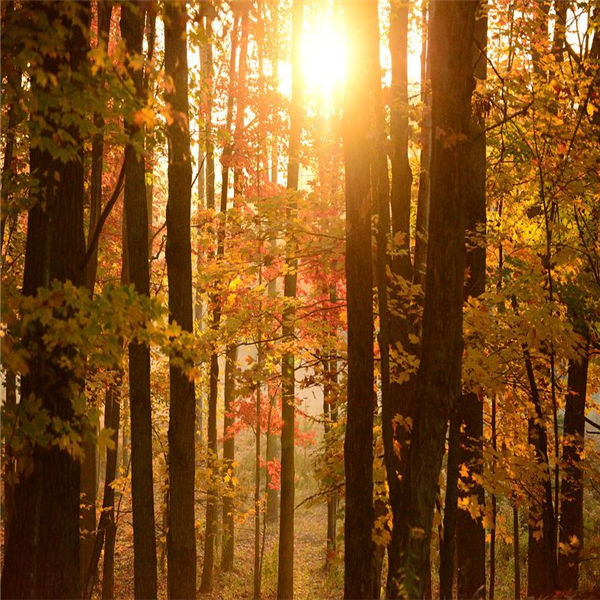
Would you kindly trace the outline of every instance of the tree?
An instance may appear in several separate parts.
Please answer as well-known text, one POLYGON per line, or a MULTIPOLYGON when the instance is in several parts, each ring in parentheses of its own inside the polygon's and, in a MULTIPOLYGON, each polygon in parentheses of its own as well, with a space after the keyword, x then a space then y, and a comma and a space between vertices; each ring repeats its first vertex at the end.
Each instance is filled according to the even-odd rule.
POLYGON ((430 215, 421 358, 416 383, 416 411, 411 433, 410 454, 402 482, 402 514, 399 523, 394 527, 393 536, 399 536, 399 566, 392 575, 394 586, 392 596, 422 597, 429 552, 429 542, 439 473, 444 452, 446 425, 460 395, 462 340, 462 311, 464 292, 465 232, 464 181, 461 174, 461 162, 465 157, 465 141, 469 126, 471 97, 473 87, 472 40, 477 2, 434 2, 431 6, 430 35, 431 44, 432 130, 440 133, 432 138, 430 215))
POLYGON ((560 588, 567 591, 576 591, 579 586, 579 554, 584 542, 583 513, 583 469, 581 464, 585 431, 585 414, 588 366, 589 362, 588 354, 589 342, 584 331, 584 341, 580 358, 569 360, 562 458, 565 466, 561 489, 559 543, 563 545, 558 556, 558 572, 560 588), (566 547, 567 551, 562 550, 566 547))
MULTIPOLYGON (((47 425, 50 442, 46 445, 36 445, 28 458, 30 469, 22 474, 15 490, 15 507, 6 547, 2 578, 2 596, 9 598, 41 597, 48 598, 72 598, 80 595, 79 542, 79 504, 80 464, 76 457, 52 442, 55 434, 49 425, 52 418, 77 434, 82 430, 81 417, 75 414, 74 404, 82 391, 82 383, 71 364, 61 360, 61 355, 75 357, 78 349, 67 341, 60 352, 46 354, 42 337, 47 329, 70 317, 66 312, 56 311, 56 323, 45 325, 38 321, 28 327, 25 338, 31 349, 28 371, 21 379, 21 404, 37 399, 49 420, 47 425)), ((41 41, 46 29, 56 22, 63 27, 63 36, 57 36, 54 47, 41 46, 30 67, 54 76, 55 86, 47 79, 32 82, 31 96, 37 100, 36 118, 49 124, 43 131, 31 123, 30 173, 36 178, 30 189, 23 295, 33 296, 53 282, 81 285, 83 281, 82 260, 85 254, 83 222, 84 186, 82 133, 76 125, 64 125, 55 100, 59 94, 80 94, 85 84, 85 55, 88 44, 89 5, 83 4, 71 11, 59 2, 48 2, 35 8, 37 18, 31 26, 32 39, 41 41), (53 137, 53 132, 62 132, 64 141, 53 137)), ((71 105, 69 112, 73 123, 77 123, 77 113, 71 105)))
POLYGON ((373 366, 373 313, 372 282, 370 157, 367 151, 370 122, 369 116, 371 76, 377 66, 369 49, 372 32, 376 26, 377 10, 373 3, 355 0, 345 5, 346 30, 353 41, 349 51, 349 64, 353 65, 354 77, 347 79, 343 121, 343 138, 346 180, 345 184, 346 210, 346 290, 348 322, 348 347, 347 416, 344 455, 346 482, 345 505, 345 566, 344 597, 349 598, 371 598, 374 590, 374 551, 371 533, 373 522, 373 415, 374 409, 373 366))
MULTIPOLYGON (((90 563, 94 546, 94 532, 96 528, 97 466, 97 457, 96 444, 94 438, 95 431, 90 431, 84 442, 85 457, 81 469, 81 482, 82 504, 80 528, 85 532, 82 536, 80 554, 80 563, 82 578, 82 587, 85 586, 87 573, 90 563)), ((90 176, 90 210, 87 254, 90 254, 85 269, 85 285, 93 296, 97 276, 98 258, 97 239, 94 241, 94 233, 99 223, 102 205, 102 181, 104 142, 104 117, 98 113, 94 115, 94 124, 97 129, 92 141, 90 176), (93 240, 93 248, 89 247, 93 240)), ((108 45, 113 2, 98 3, 98 24, 97 28, 98 48, 108 52, 108 45)), ((102 84, 104 73, 100 70, 98 80, 102 84)))
MULTIPOLYGON (((204 558, 200 592, 211 591, 213 586, 213 576, 215 545, 217 530, 217 500, 214 485, 210 487, 207 498, 204 558)), ((217 425, 216 421, 219 369, 217 354, 214 350, 210 360, 210 375, 208 428, 207 437, 209 456, 208 464, 211 469, 210 476, 215 478, 217 451, 217 425)), ((221 159, 222 165, 222 174, 220 208, 220 219, 217 232, 217 249, 216 253, 217 261, 223 260, 225 253, 226 221, 228 206, 229 175, 233 150, 233 144, 229 141, 224 148, 221 159)), ((234 13, 234 25, 232 30, 229 72, 229 87, 226 114, 226 123, 225 127, 227 135, 231 135, 234 103, 236 88, 236 58, 239 41, 238 34, 240 16, 234 13)), ((213 304, 212 326, 215 330, 220 323, 222 311, 221 301, 216 295, 212 298, 213 304)), ((246 24, 242 33, 242 40, 247 38, 248 33, 246 24)), ((240 58, 243 50, 248 50, 246 46, 240 49, 240 58)), ((240 64, 245 64, 245 55, 240 64)))
MULTIPOLYGON (((292 600, 293 594, 294 552, 295 430, 295 361, 293 352, 287 349, 282 356, 281 369, 282 386, 281 477, 280 516, 277 597, 282 600, 292 600)), ((285 209, 288 230, 286 243, 286 267, 284 279, 284 295, 287 303, 284 307, 282 317, 282 335, 288 345, 293 336, 295 315, 293 303, 296 296, 298 260, 296 256, 296 246, 293 236, 289 231, 291 224, 297 213, 297 196, 300 160, 300 145, 302 129, 302 115, 300 69, 300 42, 303 8, 303 0, 294 0, 292 7, 292 93, 290 111, 289 156, 288 160, 287 183, 288 196, 285 209)))
MULTIPOLYGON (((482 442, 483 434, 483 402, 477 393, 468 389, 469 382, 463 382, 464 391, 455 412, 450 419, 446 495, 443 544, 440 553, 441 558, 440 577, 444 574, 444 597, 451 597, 454 572, 454 558, 456 549, 458 589, 459 598, 485 597, 485 531, 480 517, 473 518, 468 511, 458 509, 458 498, 468 505, 469 497, 475 497, 482 508, 485 500, 483 488, 480 482, 483 468, 482 442), (459 476, 466 469, 467 475, 461 477, 460 492, 457 488, 459 476)), ((468 274, 465 289, 465 298, 481 296, 485 292, 486 272, 486 250, 482 237, 485 231, 486 215, 486 152, 485 115, 476 113, 481 109, 481 104, 473 103, 467 153, 464 168, 467 240, 466 264, 468 274)), ((473 52, 474 76, 480 81, 485 80, 487 63, 486 49, 487 35, 487 23, 486 6, 482 5, 482 11, 477 17, 475 25, 473 52)))
MULTIPOLYGON (((131 456, 134 550, 135 596, 141 598, 154 598, 157 593, 157 572, 153 483, 152 448, 152 411, 150 395, 150 348, 142 342, 134 341, 129 346, 129 389, 131 424, 131 456)), ((126 131, 131 139, 126 151, 124 206, 126 220, 129 278, 138 294, 148 296, 150 290, 148 252, 148 209, 146 197, 144 158, 140 149, 143 142, 143 129, 130 117, 126 122, 126 131)), ((143 88, 142 69, 131 64, 131 60, 142 55, 145 3, 128 1, 121 5, 121 33, 130 57, 129 74, 137 101, 141 107, 145 101, 143 88)))
MULTIPOLYGON (((184 3, 170 2, 165 7, 165 74, 172 78, 172 88, 165 98, 171 118, 168 128, 169 147, 166 258, 168 271, 170 320, 186 331, 193 331, 191 243, 190 223, 192 174, 189 131, 187 46, 186 31, 187 15, 184 3)), ((196 586, 196 553, 194 508, 195 454, 195 398, 194 383, 183 370, 182 357, 172 356, 170 360, 169 467, 169 489, 167 549, 169 598, 194 598, 196 586)))

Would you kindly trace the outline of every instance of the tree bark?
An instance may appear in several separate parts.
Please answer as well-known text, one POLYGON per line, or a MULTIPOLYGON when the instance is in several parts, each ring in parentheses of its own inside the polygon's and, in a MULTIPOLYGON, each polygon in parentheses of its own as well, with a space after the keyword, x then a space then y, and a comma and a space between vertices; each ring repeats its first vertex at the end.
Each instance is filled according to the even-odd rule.
MULTIPOLYGON (((140 599, 155 598, 157 593, 157 574, 152 455, 152 425, 150 387, 150 351, 148 345, 135 341, 129 346, 129 370, 131 437, 132 500, 134 544, 134 582, 135 596, 140 599)), ((148 250, 148 208, 146 200, 144 157, 133 147, 134 142, 139 150, 143 143, 143 130, 133 122, 126 122, 126 130, 131 140, 127 150, 124 196, 130 281, 138 294, 148 296, 150 289, 148 250)), ((121 4, 121 33, 130 56, 142 56, 145 3, 129 1, 121 4)), ((143 78, 142 69, 133 69, 130 65, 129 74, 134 83, 138 102, 144 104, 143 78)))
MULTIPOLYGON (((294 234, 290 231, 297 216, 297 203, 296 192, 298 188, 302 125, 300 43, 304 4, 303 0, 293 0, 292 9, 292 91, 290 110, 290 123, 289 154, 287 175, 286 220, 287 224, 284 287, 285 303, 282 318, 282 336, 287 344, 292 344, 295 328, 295 314, 294 303, 296 296, 298 260, 296 256, 296 245, 294 234)), ((293 351, 288 349, 283 353, 281 366, 282 388, 281 473, 280 517, 277 596, 281 600, 291 600, 293 595, 294 551, 294 509, 295 487, 295 360, 293 351)))
MULTIPOLYGON (((31 472, 22 475, 15 489, 15 508, 5 550, 1 595, 6 598, 40 597, 49 598, 78 598, 80 591, 79 546, 79 498, 80 464, 67 451, 51 445, 47 447, 36 446, 31 455, 31 472)), ((30 192, 33 207, 29 209, 23 291, 24 295, 35 296, 39 288, 48 287, 51 281, 72 282, 76 287, 83 284, 81 261, 85 254, 83 223, 84 185, 82 134, 73 126, 66 128, 72 139, 68 146, 53 139, 52 134, 60 129, 61 116, 53 109, 46 108, 48 95, 58 93, 47 83, 31 82, 31 93, 41 101, 38 105, 37 116, 45 120, 51 133, 42 133, 42 140, 70 150, 70 156, 65 162, 55 159, 38 145, 30 151, 30 171, 38 183, 30 192)), ((72 398, 81 392, 82 383, 68 366, 61 365, 61 358, 77 351, 65 344, 59 353, 45 354, 42 338, 45 327, 37 321, 29 326, 24 342, 37 346, 29 360, 29 374, 22 377, 21 399, 34 395, 50 418, 58 418, 80 433, 82 425, 73 410, 72 398)), ((80 74, 85 67, 85 55, 88 44, 89 5, 80 5, 75 13, 66 13, 59 2, 49 2, 37 7, 40 23, 51 23, 58 18, 66 33, 56 44, 65 51, 52 56, 45 54, 39 67, 59 77, 59 85, 72 76, 64 71, 80 74)), ((71 78, 69 86, 80 85, 71 78)), ((38 32, 32 30, 33 40, 38 32)))
POLYGON ((434 505, 445 442, 446 424, 458 401, 460 390, 462 347, 462 312, 464 293, 465 240, 465 184, 462 163, 466 158, 465 143, 469 128, 473 85, 472 44, 477 2, 432 1, 430 34, 431 44, 432 127, 431 187, 431 203, 421 359, 416 381, 416 411, 411 434, 410 455, 402 483, 402 513, 392 535, 398 536, 399 566, 391 573, 392 589, 387 591, 393 596, 422 597, 423 593, 434 505))
MULTIPOLYGON (((187 17, 185 2, 170 2, 165 5, 165 73, 173 80, 173 88, 164 96, 173 118, 167 128, 169 145, 168 164, 168 199, 166 213, 167 236, 166 247, 169 293, 169 320, 179 325, 183 331, 193 332, 191 241, 191 195, 192 175, 189 127, 187 49, 186 25, 187 17)), ((169 492, 167 550, 169 598, 195 598, 196 580, 196 555, 194 502, 195 459, 195 385, 177 361, 181 362, 181 357, 171 357, 169 367, 170 385, 169 438, 169 492)))
MULTIPOLYGON (((466 258, 468 277, 465 289, 466 298, 477 297, 484 293, 486 281, 486 245, 480 236, 485 235, 486 223, 486 140, 484 115, 471 113, 468 154, 464 163, 465 169, 466 227, 468 237, 466 258)), ((458 596, 462 598, 484 598, 486 585, 485 566, 485 531, 481 517, 473 518, 467 510, 458 510, 456 529, 458 596)), ((483 471, 483 403, 476 393, 465 390, 459 405, 459 418, 463 424, 460 437, 460 464, 466 466, 468 475, 462 478, 460 497, 464 499, 475 496, 481 508, 485 501, 483 488, 480 482, 483 471)), ((482 3, 475 24, 473 54, 474 75, 479 80, 485 80, 487 75, 487 16, 485 3, 482 3)))
MULTIPOLYGON (((97 432, 92 431, 84 440, 84 451, 85 455, 81 468, 81 498, 82 506, 80 516, 80 527, 82 531, 80 542, 80 562, 82 581, 83 586, 93 551, 96 525, 97 477, 97 447, 94 438, 97 432)), ((94 125, 98 130, 92 141, 90 185, 90 208, 88 238, 88 246, 97 227, 102 209, 102 188, 104 137, 104 120, 101 114, 94 114, 94 125)), ((98 47, 107 53, 113 2, 100 2, 98 6, 98 47)), ((98 244, 94 242, 94 247, 85 269, 85 286, 93 296, 96 279, 98 260, 98 244)), ((98 74, 98 87, 102 86, 104 80, 102 70, 98 74)))
POLYGON ((346 31, 353 41, 349 51, 349 64, 353 64, 353 77, 347 79, 342 128, 346 178, 345 194, 346 204, 346 247, 345 258, 348 334, 347 422, 344 448, 346 485, 345 490, 345 561, 344 598, 371 598, 374 590, 374 547, 372 539, 373 513, 373 439, 374 385, 372 267, 371 228, 370 154, 367 150, 370 124, 369 112, 372 74, 378 67, 373 62, 374 56, 369 50, 373 31, 377 26, 377 8, 373 3, 354 0, 346 3, 345 10, 346 31))
MULTIPOLYGON (((212 591, 215 554, 215 546, 217 531, 217 498, 214 485, 210 485, 207 494, 204 555, 200 592, 204 593, 212 591)), ((209 398, 207 432, 207 443, 209 455, 207 465, 211 468, 212 478, 215 474, 214 463, 217 457, 217 404, 219 369, 218 357, 215 350, 211 356, 209 398)), ((229 144, 224 147, 221 160, 222 164, 222 177, 220 206, 221 220, 218 226, 217 237, 217 260, 223 259, 225 250, 226 217, 228 200, 229 174, 232 152, 232 146, 229 144)), ((232 124, 234 100, 236 85, 236 57, 238 45, 238 34, 239 16, 235 15, 232 33, 231 50, 229 70, 229 92, 226 113, 226 131, 230 132, 232 124)), ((221 318, 221 307, 219 298, 213 297, 214 306, 212 318, 212 327, 217 328, 221 318)))
POLYGON ((454 583, 456 544, 457 533, 456 528, 458 492, 458 474, 460 447, 460 432, 461 422, 457 410, 450 418, 448 446, 447 471, 442 537, 440 541, 440 599, 445 600, 452 600, 454 583))
POLYGON ((221 563, 221 569, 225 572, 233 570, 234 554, 234 494, 233 479, 234 475, 235 445, 235 437, 231 429, 235 421, 232 413, 233 403, 235 399, 235 372, 237 357, 237 346, 231 345, 227 347, 226 355, 224 393, 223 447, 223 467, 227 482, 226 487, 228 488, 223 497, 223 541, 221 563))
POLYGON ((420 168, 417 207, 415 239, 414 245, 413 278, 414 283, 424 286, 426 269, 427 253, 427 241, 429 221, 430 183, 429 178, 431 154, 431 108, 430 75, 428 65, 428 56, 429 52, 428 45, 429 38, 428 15, 428 1, 423 1, 422 6, 422 17, 421 21, 422 33, 421 56, 421 72, 420 93, 422 105, 422 114, 420 138, 421 145, 420 156, 420 168))
POLYGON ((580 358, 569 360, 566 405, 563 430, 562 459, 564 466, 560 498, 560 519, 559 542, 569 547, 569 552, 560 551, 558 558, 558 575, 561 591, 576 593, 579 583, 579 556, 583 548, 584 539, 583 516, 583 462, 582 457, 584 448, 586 395, 588 366, 588 337, 585 331, 585 344, 580 358))
POLYGON ((514 596, 515 600, 520 600, 521 596, 521 585, 520 562, 520 552, 519 539, 520 535, 519 526, 519 518, 518 509, 515 503, 513 507, 513 549, 514 571, 514 596))
POLYGON ((524 346, 524 358, 534 412, 528 419, 528 443, 534 447, 536 462, 542 466, 543 473, 538 492, 535 497, 530 498, 530 506, 528 524, 528 596, 537 597, 552 595, 557 588, 557 567, 555 518, 553 506, 547 445, 547 436, 538 388, 536 382, 532 363, 528 350, 524 346))

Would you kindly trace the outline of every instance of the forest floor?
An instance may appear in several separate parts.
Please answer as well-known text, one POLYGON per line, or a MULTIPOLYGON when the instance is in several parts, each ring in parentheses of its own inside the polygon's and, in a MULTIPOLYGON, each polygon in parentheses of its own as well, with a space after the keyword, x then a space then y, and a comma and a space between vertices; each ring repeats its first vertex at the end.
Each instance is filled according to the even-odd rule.
MULTIPOLYGON (((295 548, 294 597, 300 599, 325 599, 341 597, 343 588, 343 563, 339 557, 325 570, 326 507, 320 505, 308 508, 302 507, 297 510, 295 522, 295 548)), ((249 519, 237 531, 236 554, 236 566, 234 572, 220 575, 218 579, 218 586, 213 594, 205 597, 212 599, 233 600, 237 598, 253 598, 253 573, 254 537, 253 520, 249 519)), ((263 564, 261 598, 270 600, 276 598, 278 555, 277 532, 277 522, 267 527, 263 564)))
MULTIPOLYGON (((303 506, 296 511, 295 528, 295 550, 294 597, 300 600, 341 598, 343 590, 343 562, 338 555, 326 570, 325 561, 326 505, 320 504, 312 507, 303 506)), ((233 600, 253 597, 254 537, 254 520, 250 515, 243 524, 236 527, 235 569, 229 573, 216 572, 215 587, 213 593, 197 596, 208 600, 233 600)), ((278 552, 277 535, 278 523, 267 524, 263 560, 261 599, 267 600, 276 599, 278 552)), ((133 597, 132 540, 121 539, 117 551, 115 570, 115 597, 125 599, 133 597)), ((159 570, 158 577, 159 597, 166 598, 167 584, 165 570, 160 566, 161 544, 159 539, 157 551, 159 558, 159 570)), ((198 543, 198 588, 202 569, 202 544, 198 543)), ((100 590, 96 589, 96 597, 100 598, 100 590)), ((216 554, 220 557, 220 547, 216 554)), ((343 524, 338 521, 338 528, 343 524)), ((122 536, 129 538, 129 533, 122 536)))

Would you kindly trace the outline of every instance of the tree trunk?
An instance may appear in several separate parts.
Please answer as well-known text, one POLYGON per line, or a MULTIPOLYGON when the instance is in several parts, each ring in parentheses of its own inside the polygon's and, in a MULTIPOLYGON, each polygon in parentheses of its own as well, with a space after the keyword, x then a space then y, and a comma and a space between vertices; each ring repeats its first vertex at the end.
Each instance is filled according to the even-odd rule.
MULTIPOLYGON (((6 89, 14 94, 12 101, 4 96, 4 102, 9 107, 5 126, 5 139, 3 164, 1 176, 2 182, 0 193, 0 254, 4 248, 4 237, 7 220, 11 212, 10 203, 10 191, 11 180, 16 174, 16 169, 13 163, 15 146, 16 128, 19 121, 18 98, 21 92, 21 85, 22 75, 21 70, 6 61, 4 54, 2 58, 1 71, 7 78, 6 89)), ((19 13, 15 11, 15 2, 7 2, 2 17, 2 25, 5 30, 19 17, 19 13)))
POLYGON ((587 334, 581 357, 569 361, 566 405, 564 421, 562 453, 562 459, 564 466, 560 498, 560 520, 559 543, 569 548, 569 552, 560 551, 558 558, 558 565, 560 588, 566 592, 576 593, 579 585, 579 555, 583 548, 584 537, 583 520, 583 462, 582 458, 584 447, 586 394, 588 367, 588 343, 587 334))
MULTIPOLYGON (((408 135, 409 129, 407 67, 408 37, 408 3, 394 0, 391 7, 390 34, 390 49, 392 57, 391 116, 390 122, 392 183, 391 188, 391 230, 395 255, 390 261, 387 255, 387 245, 390 232, 387 175, 387 162, 380 159, 379 182, 374 184, 372 193, 378 196, 377 286, 379 301, 379 343, 381 356, 382 402, 382 423, 385 460, 390 500, 395 526, 401 512, 400 482, 406 465, 408 429, 398 421, 399 417, 408 420, 413 414, 414 378, 411 374, 407 381, 400 383, 397 377, 399 367, 390 357, 390 350, 400 346, 408 352, 416 351, 415 345, 409 343, 410 324, 405 315, 406 303, 396 284, 389 285, 387 273, 390 265, 394 280, 409 281, 412 277, 412 263, 410 253, 410 224, 412 176, 408 155, 408 135), (395 310, 389 311, 387 298, 389 292, 395 310)), ((379 123, 377 130, 381 145, 375 152, 380 156, 385 156, 385 125, 380 108, 376 106, 379 123)), ((397 537, 388 549, 390 567, 387 574, 393 573, 398 566, 397 537)), ((376 72, 376 95, 380 95, 379 67, 376 72)), ((378 33, 372 43, 371 52, 378 52, 378 33)))
MULTIPOLYGON (((289 154, 287 176, 286 221, 287 225, 284 288, 285 303, 282 318, 282 336, 287 344, 292 343, 295 329, 295 309, 293 304, 296 297, 298 261, 296 254, 297 248, 293 233, 289 231, 297 215, 297 199, 295 195, 298 188, 302 125, 300 42, 303 14, 303 0, 293 0, 292 9, 292 93, 290 109, 290 123, 289 154)), ((295 360, 293 352, 287 349, 282 356, 281 371, 282 385, 281 475, 280 516, 277 595, 279 600, 289 600, 293 599, 295 470, 295 360)))
POLYGON ((349 51, 349 64, 353 65, 353 78, 347 78, 343 122, 343 138, 346 180, 345 192, 346 204, 346 251, 345 255, 348 337, 347 421, 344 450, 346 484, 345 491, 345 569, 344 598, 371 598, 374 590, 374 547, 372 539, 373 513, 373 440, 374 386, 372 268, 370 164, 368 148, 370 121, 368 112, 372 74, 378 67, 374 62, 373 53, 369 51, 373 31, 377 26, 377 8, 373 3, 354 0, 345 4, 346 31, 353 41, 349 51))
MULTIPOLYGON (((332 386, 338 384, 338 363, 333 353, 329 359, 327 359, 326 382, 324 389, 324 401, 325 431, 326 440, 332 426, 338 421, 338 413, 336 396, 331 393, 332 386)), ((327 497, 327 518, 326 541, 326 557, 325 563, 328 567, 331 560, 334 556, 337 548, 337 521, 338 499, 337 491, 332 491, 327 497)), ((332 287, 330 293, 330 301, 333 304, 337 302, 335 287, 332 287)))
MULTIPOLYGON (((201 593, 212 592, 215 555, 215 546, 217 531, 217 498, 214 484, 209 484, 207 496, 203 567, 200 588, 201 593)), ((217 404, 219 369, 218 357, 215 350, 211 356, 210 369, 210 379, 207 434, 208 458, 207 465, 210 469, 211 477, 215 476, 214 463, 217 457, 217 404)), ((229 173, 232 151, 231 145, 226 145, 223 150, 222 161, 222 179, 220 205, 221 220, 218 227, 217 236, 217 260, 223 259, 225 235, 229 180, 229 173)), ((226 116, 226 131, 230 132, 232 124, 236 74, 235 66, 238 43, 238 33, 239 17, 235 16, 234 21, 229 70, 229 91, 226 116)), ((212 327, 217 329, 221 316, 220 298, 214 297, 213 302, 214 306, 212 318, 212 327)))
MULTIPOLYGON (((170 2, 165 5, 165 73, 173 80, 173 88, 164 97, 173 112, 173 118, 167 128, 169 145, 168 168, 168 199, 166 213, 167 235, 166 252, 169 292, 169 320, 179 325, 183 331, 193 332, 191 241, 191 194, 192 176, 189 125, 187 67, 186 8, 184 2, 170 2)), ((195 398, 194 383, 177 363, 182 357, 171 357, 169 367, 170 385, 169 438, 169 492, 167 549, 169 598, 194 599, 196 586, 196 551, 194 505, 195 457, 195 398)))
POLYGON ((529 417, 528 426, 528 442, 534 447, 536 460, 542 467, 544 472, 535 497, 531 498, 528 523, 528 596, 537 597, 552 595, 557 588, 556 534, 547 446, 547 436, 539 394, 531 360, 526 346, 524 352, 525 364, 530 387, 531 397, 534 413, 529 417))
POLYGON ((513 507, 513 548, 514 570, 514 596, 515 600, 520 600, 521 596, 521 584, 520 567, 519 524, 518 508, 517 508, 516 503, 513 507))
MULTIPOLYGON (((81 468, 81 498, 80 527, 82 531, 80 542, 80 563, 82 582, 83 587, 93 551, 96 526, 97 472, 97 446, 94 438, 97 432, 93 431, 84 440, 84 458, 81 468)), ((104 120, 101 114, 94 114, 94 126, 99 130, 94 136, 92 143, 90 185, 90 209, 88 239, 88 246, 97 227, 102 209, 102 190, 104 135, 104 120)), ((107 53, 113 2, 100 2, 98 6, 98 47, 107 53)), ((94 241, 94 247, 85 269, 85 286, 93 296, 96 279, 98 260, 98 244, 94 241)), ((97 86, 100 88, 105 80, 100 69, 97 86)))
POLYGON ((442 537, 440 541, 440 599, 445 600, 452 600, 453 592, 455 569, 456 539, 457 535, 456 527, 458 491, 458 472, 460 448, 460 433, 461 421, 457 410, 450 418, 449 432, 446 486, 442 537))
MULTIPOLYGON (((492 518, 490 536, 490 566, 489 589, 489 600, 494 600, 495 596, 496 566, 496 535, 497 513, 497 500, 496 493, 493 491, 491 495, 491 506, 492 518)), ((493 452, 496 453, 497 449, 497 400, 496 395, 493 395, 491 401, 491 443, 493 452)), ((492 476, 494 476, 495 464, 492 462, 492 476)), ((500 257, 502 257, 502 247, 500 244, 500 257)))
MULTIPOLYGON (((152 427, 150 385, 150 351, 148 345, 135 341, 129 346, 129 370, 131 437, 132 500, 134 545, 134 586, 136 598, 155 598, 157 593, 156 551, 152 455, 152 427)), ((148 225, 148 209, 146 199, 144 158, 136 152, 132 144, 141 146, 143 142, 143 130, 133 122, 126 122, 126 131, 132 140, 127 150, 124 196, 124 204, 126 217, 130 280, 138 294, 149 296, 148 225)), ((121 33, 130 56, 142 56, 145 3, 132 1, 121 3, 121 33)), ((137 99, 143 106, 144 100, 142 70, 129 67, 129 74, 135 85, 137 99)))
MULTIPOLYGON (((205 45, 200 48, 200 65, 202 76, 203 93, 202 100, 203 111, 199 120, 204 126, 204 131, 200 130, 200 140, 199 146, 203 155, 204 164, 199 164, 199 168, 204 174, 203 182, 199 181, 199 208, 203 207, 210 210, 215 210, 215 173, 214 144, 212 130, 213 59, 212 36, 212 17, 208 12, 206 5, 202 5, 205 10, 203 17, 203 30, 206 37, 205 45)), ((203 434, 203 394, 199 392, 197 396, 197 416, 198 438, 200 446, 204 444, 203 434)), ((196 316, 200 328, 202 328, 202 290, 197 285, 196 298, 197 307, 196 316)), ((200 273, 205 255, 200 247, 197 247, 197 272, 200 273)))
POLYGON ((91 599, 103 545, 106 541, 103 570, 102 598, 114 598, 114 539, 116 535, 116 527, 114 511, 115 495, 112 484, 116 476, 116 470, 118 446, 118 435, 120 415, 121 372, 116 375, 117 382, 107 389, 105 397, 105 427, 113 430, 113 441, 115 445, 113 449, 107 448, 106 459, 106 472, 103 496, 102 512, 95 535, 89 563, 85 565, 85 576, 83 580, 83 598, 91 599))
POLYGON ((420 155, 420 166, 415 239, 413 279, 414 283, 424 286, 427 256, 427 242, 429 218, 429 202, 430 184, 429 177, 431 153, 431 108, 430 75, 428 65, 428 40, 429 36, 428 17, 428 2, 423 0, 421 25, 422 29, 421 60, 421 72, 420 93, 422 105, 422 115, 420 141, 421 146, 420 155))
MULTIPOLYGON (((466 257, 468 278, 465 288, 466 297, 477 297, 484 293, 486 280, 486 248, 481 236, 485 234, 486 222, 486 149, 485 116, 471 113, 468 155, 465 162, 466 207, 467 251, 466 257)), ((483 403, 476 393, 465 391, 459 405, 459 416, 463 425, 460 438, 460 464, 466 466, 468 474, 462 478, 460 497, 464 499, 476 497, 480 507, 484 506, 485 499, 481 479, 483 472, 483 403)), ((458 510, 456 538, 458 568, 458 597, 463 598, 484 598, 486 585, 485 568, 485 531, 481 517, 473 518, 467 510, 458 510)), ((475 40, 473 52, 474 75, 479 80, 485 80, 487 73, 486 47, 487 43, 487 15, 485 6, 482 2, 481 11, 476 20, 474 34, 475 40)))
MULTIPOLYGON (((31 472, 22 475, 15 489, 15 508, 5 548, 1 593, 3 598, 78 598, 80 592, 79 545, 80 463, 66 451, 53 444, 47 447, 37 446, 32 453, 31 472)), ((84 184, 82 134, 75 126, 65 129, 72 140, 69 144, 70 157, 65 162, 55 159, 38 145, 30 153, 30 171, 37 179, 38 185, 31 192, 32 207, 29 211, 28 220, 23 294, 34 297, 39 288, 48 286, 53 279, 63 283, 69 281, 79 287, 83 282, 81 262, 85 254, 83 222, 84 184)), ((37 397, 50 419, 56 418, 81 433, 81 421, 73 412, 73 396, 82 392, 82 383, 71 368, 62 364, 62 358, 77 351, 65 344, 59 353, 45 354, 42 339, 45 327, 40 322, 33 322, 24 334, 25 343, 38 345, 29 360, 29 374, 22 377, 21 398, 37 397)), ((44 23, 59 19, 65 35, 60 44, 66 52, 44 57, 39 67, 59 78, 59 85, 68 77, 70 86, 80 85, 70 74, 80 74, 86 68, 85 53, 89 46, 86 25, 89 21, 90 4, 78 4, 76 12, 65 11, 60 2, 47 2, 36 7, 44 23)), ((49 129, 39 141, 55 145, 64 150, 66 145, 53 138, 53 133, 65 128, 59 124, 63 115, 48 107, 47 95, 61 92, 34 80, 31 85, 32 96, 43 100, 38 104, 37 117, 44 119, 49 129)), ((32 36, 35 41, 38 32, 34 30, 32 36)))
POLYGON ((431 175, 431 202, 421 360, 416 380, 416 411, 411 434, 410 455, 402 483, 402 511, 398 524, 394 526, 393 536, 398 536, 399 567, 391 573, 392 589, 387 591, 393 596, 422 597, 423 592, 433 513, 445 443, 446 424, 458 400, 460 392, 462 345, 462 316, 464 291, 465 241, 465 220, 463 162, 467 157, 464 140, 469 128, 473 84, 472 43, 477 2, 432 1, 430 35, 431 47, 432 130, 438 132, 432 140, 431 175))
MULTIPOLYGON (((115 500, 114 489, 111 496, 112 485, 110 485, 116 477, 117 472, 119 432, 121 419, 122 386, 119 379, 119 386, 113 390, 110 399, 110 403, 107 395, 107 406, 106 410, 110 412, 112 427, 115 431, 114 438, 115 442, 114 457, 107 448, 107 453, 104 496, 109 496, 108 500, 103 500, 103 506, 112 506, 107 513, 107 522, 105 534, 102 587, 102 600, 112 600, 114 596, 114 581, 115 549, 117 526, 115 515, 115 500)), ((129 271, 126 232, 126 227, 123 227, 123 243, 121 284, 126 286, 129 282, 129 271)))
MULTIPOLYGON (((261 590, 261 567, 260 544, 260 484, 261 435, 261 423, 262 419, 261 410, 262 406, 261 389, 261 384, 259 380, 256 385, 255 430, 255 447, 254 498, 254 553, 253 557, 254 561, 253 570, 253 600, 260 600, 261 590)), ((262 354, 259 345, 259 350, 258 365, 262 364, 262 354)))
POLYGON ((235 452, 235 438, 231 429, 235 421, 232 413, 233 403, 235 399, 235 372, 237 357, 237 346, 231 345, 227 348, 225 370, 224 395, 223 446, 223 469, 226 476, 226 485, 228 489, 223 498, 223 541, 221 563, 221 569, 225 572, 233 570, 234 548, 234 487, 233 483, 235 452))

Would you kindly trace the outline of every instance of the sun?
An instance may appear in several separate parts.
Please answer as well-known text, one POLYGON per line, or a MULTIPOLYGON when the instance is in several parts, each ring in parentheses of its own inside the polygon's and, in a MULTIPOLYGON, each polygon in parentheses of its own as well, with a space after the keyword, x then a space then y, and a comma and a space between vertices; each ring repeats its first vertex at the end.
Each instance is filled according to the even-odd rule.
POLYGON ((321 105, 330 105, 341 92, 345 78, 346 68, 346 43, 342 28, 338 25, 332 16, 326 14, 314 15, 312 19, 304 19, 301 41, 301 69, 305 93, 319 101, 321 105))

